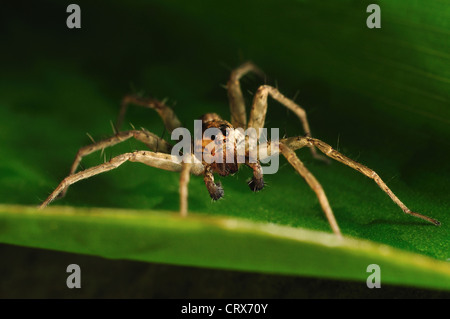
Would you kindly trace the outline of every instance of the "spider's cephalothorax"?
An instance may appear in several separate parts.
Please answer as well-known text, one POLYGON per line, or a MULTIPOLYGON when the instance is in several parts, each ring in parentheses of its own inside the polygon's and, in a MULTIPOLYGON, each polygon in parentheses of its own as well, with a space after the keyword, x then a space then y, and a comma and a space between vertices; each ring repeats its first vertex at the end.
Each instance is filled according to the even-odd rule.
MULTIPOLYGON (((205 183, 212 199, 217 200, 223 196, 224 192, 220 182, 214 183, 213 173, 217 173, 221 176, 227 176, 237 172, 241 163, 238 160, 238 150, 237 145, 239 138, 240 131, 234 129, 231 123, 223 119, 218 115, 214 113, 209 113, 201 116, 202 124, 202 139, 194 140, 194 153, 202 155, 201 161, 205 168, 205 176, 204 174, 205 183)), ((248 160, 248 152, 245 152, 245 164, 253 169, 253 177, 248 183, 252 191, 260 191, 264 186, 262 171, 259 161, 252 163, 248 160)))
POLYGON ((234 130, 232 125, 227 121, 220 118, 220 116, 214 113, 209 113, 201 116, 202 124, 202 140, 196 140, 195 143, 200 143, 202 144, 194 147, 201 147, 202 163, 206 166, 210 165, 212 171, 222 176, 227 176, 236 173, 238 169, 236 146, 236 141, 234 137, 234 130))
MULTIPOLYGON (((188 160, 180 162, 177 157, 172 155, 173 145, 145 129, 137 130, 120 131, 112 137, 81 148, 78 152, 69 174, 39 207, 44 208, 57 197, 64 196, 70 184, 116 168, 128 161, 141 163, 169 171, 180 172, 180 214, 186 217, 188 210, 187 200, 190 175, 203 175, 206 186, 212 199, 220 199, 224 194, 221 184, 214 182, 214 172, 224 177, 237 172, 242 162, 253 170, 253 177, 248 183, 252 191, 260 191, 264 186, 262 170, 259 160, 264 161, 270 156, 283 155, 292 166, 305 180, 315 193, 333 231, 336 235, 342 236, 322 186, 298 157, 294 151, 304 147, 309 147, 314 158, 324 159, 317 151, 356 170, 371 179, 407 214, 423 219, 436 225, 441 224, 437 220, 412 211, 402 203, 383 181, 376 172, 336 151, 328 144, 312 137, 307 119, 305 110, 299 105, 279 92, 277 88, 267 85, 261 85, 255 93, 248 122, 245 103, 240 84, 241 77, 250 72, 263 76, 261 70, 249 61, 232 71, 227 86, 231 115, 231 124, 214 113, 209 113, 202 116, 202 139, 194 141, 194 154, 182 154, 188 160), (264 154, 258 154, 256 159, 250 159, 246 141, 243 161, 237 160, 237 147, 241 145, 237 138, 240 129, 253 129, 257 131, 264 127, 265 119, 268 106, 267 101, 269 96, 294 113, 302 124, 305 135, 301 136, 286 138, 276 142, 268 140, 267 144, 278 143, 278 151, 264 154), (129 152, 119 155, 100 165, 76 172, 82 158, 87 155, 117 144, 131 138, 141 141, 151 150, 129 152), (216 160, 208 161, 204 158, 199 160, 198 153, 216 156, 216 160), (215 133, 206 134, 209 128, 215 129, 215 133)), ((116 127, 119 130, 129 103, 155 110, 161 117, 167 130, 171 132, 180 127, 181 123, 172 109, 163 102, 149 98, 144 98, 131 95, 123 99, 116 127)))

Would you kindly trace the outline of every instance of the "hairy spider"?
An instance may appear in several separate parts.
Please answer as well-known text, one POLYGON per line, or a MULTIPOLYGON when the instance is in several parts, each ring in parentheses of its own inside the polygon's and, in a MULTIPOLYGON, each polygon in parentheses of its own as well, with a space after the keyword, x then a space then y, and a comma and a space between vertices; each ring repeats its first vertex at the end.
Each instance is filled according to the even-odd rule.
MULTIPOLYGON (((305 132, 304 136, 286 138, 276 141, 277 145, 276 151, 266 155, 267 157, 281 153, 293 167, 306 181, 315 193, 333 231, 337 235, 341 238, 341 233, 327 198, 321 185, 296 155, 295 150, 305 147, 309 147, 314 158, 323 160, 328 159, 317 153, 316 148, 327 156, 344 164, 373 179, 382 190, 401 208, 404 213, 423 219, 436 225, 441 224, 437 220, 412 211, 402 203, 383 181, 376 172, 336 151, 328 144, 311 136, 305 110, 293 101, 280 93, 277 88, 267 85, 260 86, 254 96, 249 121, 247 122, 246 109, 240 83, 240 79, 250 71, 262 77, 264 73, 251 62, 247 62, 232 71, 227 87, 231 114, 231 124, 213 112, 201 116, 203 133, 208 128, 216 128, 222 131, 221 138, 225 152, 236 147, 234 139, 226 136, 225 129, 236 128, 253 128, 260 132, 264 125, 268 105, 267 102, 269 95, 297 115, 305 132)), ((219 163, 194 160, 194 153, 182 155, 192 160, 185 160, 181 162, 171 155, 172 145, 154 134, 144 129, 138 130, 134 129, 117 133, 112 137, 81 148, 77 153, 69 174, 39 207, 43 208, 56 198, 64 196, 69 186, 79 181, 116 168, 127 161, 144 163, 149 166, 176 172, 181 172, 179 189, 180 197, 180 214, 186 217, 188 209, 187 197, 190 174, 203 175, 206 187, 212 199, 217 200, 224 196, 224 191, 220 183, 214 182, 214 173, 224 176, 237 172, 240 165, 235 157, 232 162, 219 163), (115 145, 132 137, 146 144, 150 151, 137 151, 121 154, 102 164, 77 172, 76 171, 83 157, 96 151, 115 145)), ((136 96, 126 96, 122 101, 121 107, 116 126, 119 129, 129 104, 145 107, 155 110, 161 117, 167 130, 171 132, 182 126, 179 120, 172 109, 160 101, 136 96)), ((245 158, 245 164, 253 170, 253 176, 249 184, 252 191, 260 191, 264 186, 263 174, 260 160, 265 160, 260 155, 255 163, 247 160, 249 154, 246 148, 245 158)), ((208 139, 203 139, 193 146, 203 151, 208 143, 218 137, 212 136, 208 139)), ((267 145, 272 142, 267 141, 267 145)))

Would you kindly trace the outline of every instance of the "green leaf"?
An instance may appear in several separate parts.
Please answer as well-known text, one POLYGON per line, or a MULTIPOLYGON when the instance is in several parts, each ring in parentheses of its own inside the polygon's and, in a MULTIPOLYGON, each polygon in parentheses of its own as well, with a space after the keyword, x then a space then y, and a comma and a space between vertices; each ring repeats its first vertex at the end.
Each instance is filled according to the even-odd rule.
POLYGON ((365 280, 370 273, 365 272, 368 265, 377 264, 382 270, 382 283, 410 285, 446 289, 450 285, 450 270, 446 263, 438 261, 415 254, 406 253, 385 245, 376 244, 360 239, 345 238, 339 241, 333 234, 266 223, 257 223, 239 219, 192 214, 187 218, 165 212, 103 209, 79 209, 59 207, 52 207, 44 211, 22 206, 0 206, 0 215, 3 221, 1 225, 0 238, 1 242, 114 258, 195 266, 296 275, 318 276, 328 278, 359 280, 365 280))
MULTIPOLYGON (((449 290, 449 259, 450 145, 450 67, 450 7, 440 0, 428 1, 426 8, 418 1, 380 1, 382 29, 368 29, 366 7, 371 1, 228 1, 205 5, 203 1, 170 0, 149 2, 136 0, 127 2, 112 1, 109 7, 82 1, 82 29, 69 31, 64 24, 65 6, 56 0, 33 6, 35 14, 25 17, 12 3, 1 12, 18 12, 0 18, 7 25, 0 62, 0 203, 0 242, 119 258, 178 264, 346 279, 366 280, 368 264, 379 263, 383 282, 449 290), (115 121, 121 97, 133 91, 168 100, 186 127, 192 128, 194 119, 207 112, 216 112, 229 119, 227 95, 220 85, 227 82, 230 69, 248 59, 252 60, 268 74, 268 84, 276 85, 287 97, 294 97, 306 109, 313 135, 325 141, 346 155, 374 169, 402 201, 413 210, 438 219, 443 225, 436 227, 404 214, 371 180, 337 162, 327 165, 313 160, 307 150, 298 150, 298 155, 323 186, 345 238, 340 244, 336 242, 314 194, 283 158, 278 173, 266 176, 267 187, 261 192, 253 194, 245 183, 252 173, 245 167, 235 176, 220 179, 225 189, 225 198, 212 204, 201 178, 192 177, 189 187, 190 217, 181 220, 175 213, 178 209, 178 174, 129 163, 109 173, 100 175, 73 185, 65 198, 43 211, 34 210, 67 174, 78 149, 91 142, 86 132, 96 140, 112 136, 111 121, 115 121)), ((280 128, 280 133, 289 136, 303 135, 298 118, 271 100, 265 126, 280 128)), ((147 109, 130 108, 126 121, 137 128, 143 127, 170 140, 158 116, 147 109)), ((129 141, 83 159, 83 168, 96 165, 115 155, 145 147, 136 141, 129 141)), ((248 107, 260 82, 255 76, 249 76, 242 80, 248 107)))

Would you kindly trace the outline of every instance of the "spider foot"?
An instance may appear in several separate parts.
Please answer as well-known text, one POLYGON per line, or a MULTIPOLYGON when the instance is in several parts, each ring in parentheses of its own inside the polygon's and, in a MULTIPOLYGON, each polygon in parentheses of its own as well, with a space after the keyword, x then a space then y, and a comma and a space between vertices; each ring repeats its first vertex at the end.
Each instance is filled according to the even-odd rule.
POLYGON ((433 224, 437 226, 440 226, 441 224, 439 221, 433 218, 414 212, 410 211, 406 213, 419 218, 420 218, 433 224))
POLYGON ((250 188, 253 192, 257 192, 263 189, 265 184, 263 178, 258 179, 252 178, 248 183, 248 184, 250 188))

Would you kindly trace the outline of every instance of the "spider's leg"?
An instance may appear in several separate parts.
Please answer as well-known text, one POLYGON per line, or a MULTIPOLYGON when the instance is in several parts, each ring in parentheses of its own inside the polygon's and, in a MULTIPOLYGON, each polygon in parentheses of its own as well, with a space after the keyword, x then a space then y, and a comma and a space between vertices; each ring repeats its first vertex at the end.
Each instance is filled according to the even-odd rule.
MULTIPOLYGON (((51 202, 58 197, 61 192, 69 186, 81 180, 115 169, 127 161, 134 162, 139 162, 152 167, 163 169, 169 171, 179 172, 183 171, 182 164, 177 161, 175 157, 169 154, 150 152, 152 151, 134 151, 136 152, 125 153, 117 156, 105 163, 87 169, 71 175, 67 176, 40 206, 41 209, 46 207, 51 202)), ((201 175, 204 170, 202 163, 196 163, 189 165, 189 172, 196 175, 201 175)), ((186 174, 186 170, 184 170, 184 174, 186 174)))
POLYGON ((374 180, 377 184, 392 200, 395 203, 401 208, 404 213, 420 218, 436 225, 440 225, 440 222, 430 217, 411 211, 390 189, 378 175, 375 171, 347 157, 339 152, 335 150, 328 144, 320 140, 308 137, 302 138, 310 145, 314 145, 322 152, 329 157, 338 161, 354 169, 370 178, 374 180))
MULTIPOLYGON (((268 105, 268 96, 270 95, 274 99, 296 114, 296 115, 301 121, 306 136, 311 136, 310 128, 308 122, 305 110, 292 100, 280 93, 278 89, 268 85, 261 85, 258 89, 254 97, 248 125, 249 128, 253 128, 257 130, 257 137, 260 138, 261 130, 264 126, 268 105)), ((313 157, 323 161, 328 162, 328 159, 318 154, 314 146, 310 146, 313 157)))
POLYGON ((342 237, 340 230, 328 201, 325 193, 321 185, 317 180, 311 173, 304 165, 297 156, 294 151, 284 144, 280 142, 279 147, 280 152, 285 156, 288 161, 294 168, 305 180, 311 188, 316 194, 322 208, 334 233, 339 237, 342 237))
POLYGON ((131 104, 153 109, 159 114, 162 119, 167 130, 171 133, 174 129, 183 126, 172 109, 164 103, 158 100, 150 98, 143 98, 138 96, 132 95, 127 95, 122 100, 121 107, 118 118, 116 124, 116 130, 119 131, 125 116, 126 111, 129 104, 131 104))
MULTIPOLYGON (((71 167, 69 175, 71 175, 75 173, 83 157, 88 155, 96 151, 105 149, 105 148, 113 146, 119 143, 127 140, 132 137, 146 144, 150 149, 150 150, 165 153, 170 153, 172 146, 164 140, 160 138, 154 134, 145 130, 132 130, 120 132, 113 136, 109 138, 92 144, 84 147, 80 148, 71 167)), ((66 193, 68 188, 67 188, 61 192, 60 197, 64 197, 66 193)))
POLYGON ((69 187, 71 185, 79 181, 96 175, 105 172, 109 171, 118 167, 130 159, 132 153, 127 153, 119 155, 113 158, 108 162, 99 165, 94 167, 89 168, 74 174, 72 174, 66 177, 40 206, 40 209, 44 208, 51 202, 59 196, 59 194, 69 187))
POLYGON ((258 159, 263 161, 267 159, 272 156, 279 155, 280 152, 279 145, 283 144, 289 148, 294 151, 309 145, 309 143, 305 137, 288 137, 290 138, 285 138, 278 141, 267 141, 258 145, 258 159), (261 152, 261 149, 264 149, 264 152, 261 152))
POLYGON ((179 194, 180 192, 180 212, 181 216, 186 217, 188 212, 188 186, 190 178, 190 172, 192 164, 188 162, 183 162, 182 165, 180 177, 179 194))
POLYGON ((234 128, 246 128, 247 122, 246 110, 245 103, 243 95, 240 84, 240 79, 248 73, 252 72, 264 78, 264 73, 256 66, 250 62, 246 62, 237 68, 233 70, 228 81, 227 86, 230 108, 231 118, 231 122, 234 128))

